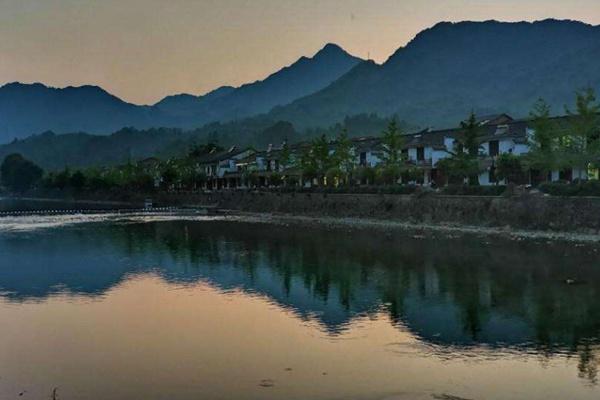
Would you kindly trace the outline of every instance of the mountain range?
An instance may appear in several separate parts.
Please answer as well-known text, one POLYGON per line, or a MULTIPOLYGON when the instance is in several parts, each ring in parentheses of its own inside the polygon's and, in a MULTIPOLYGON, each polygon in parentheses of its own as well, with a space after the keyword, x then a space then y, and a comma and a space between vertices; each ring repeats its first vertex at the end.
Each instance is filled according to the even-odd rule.
POLYGON ((526 116, 534 102, 541 96, 553 107, 554 113, 564 113, 564 105, 573 104, 575 90, 589 86, 600 90, 600 27, 573 21, 545 20, 537 22, 506 23, 494 21, 480 22, 440 23, 420 33, 404 47, 399 49, 381 65, 370 62, 361 63, 326 88, 272 111, 271 117, 293 121, 299 129, 304 126, 321 126, 359 112, 374 112, 383 115, 395 114, 400 118, 421 126, 455 126, 472 110, 479 114, 488 114, 506 112, 516 117, 526 116))
MULTIPOLYGON (((311 58, 302 57, 293 64, 280 70, 261 81, 243 85, 238 88, 222 87, 203 96, 195 97, 186 94, 167 97, 154 106, 161 111, 171 115, 181 115, 190 123, 195 124, 216 121, 224 122, 268 112, 275 106, 288 104, 294 100, 313 93, 324 88, 354 67, 363 60, 350 55, 337 45, 329 43, 311 58)), ((186 122, 181 121, 184 128, 186 122)))
POLYGON ((151 106, 140 106, 125 102, 96 86, 52 88, 39 83, 33 84, 11 83, 0 88, 0 142, 5 142, 14 138, 20 138, 49 130, 58 133, 83 132, 98 134, 109 134, 123 127, 134 127, 140 129, 159 127, 195 128, 214 121, 227 121, 267 112, 275 106, 285 104, 323 88, 348 71, 362 60, 352 56, 336 45, 328 44, 311 58, 302 57, 291 65, 280 70, 263 80, 237 87, 221 87, 203 96, 185 94, 170 96, 151 106))
MULTIPOLYGON (((182 128, 200 130, 189 138, 227 137, 226 143, 263 144, 260 135, 273 133, 269 126, 283 126, 299 135, 296 140, 309 131, 314 137, 315 129, 332 126, 349 116, 375 114, 385 118, 393 115, 414 127, 454 127, 472 111, 480 114, 508 113, 517 118, 526 117, 533 103, 540 97, 546 98, 554 114, 563 114, 565 105, 572 106, 575 90, 589 86, 600 91, 600 27, 576 21, 551 20, 511 23, 495 21, 450 23, 443 22, 421 32, 405 46, 400 48, 382 64, 356 58, 335 44, 328 44, 310 58, 304 57, 260 81, 237 87, 221 87, 202 96, 183 94, 170 96, 153 105, 139 106, 125 102, 96 86, 50 88, 40 84, 11 83, 0 88, 0 143, 50 130, 55 133, 82 132, 105 135, 127 127, 151 131, 156 127, 182 128), (278 121, 292 122, 293 128, 281 125, 278 121)), ((15 150, 31 149, 50 140, 69 147, 73 154, 92 151, 89 145, 100 142, 90 137, 79 147, 70 145, 84 136, 71 134, 68 140, 55 135, 37 136, 31 140, 0 146, 0 155, 15 150)), ((160 134, 147 135, 136 133, 123 142, 123 135, 114 135, 105 147, 118 153, 129 154, 129 149, 144 148, 149 151, 164 144, 160 134)), ((361 135, 379 134, 374 131, 364 131, 361 135)), ((88 159, 84 157, 77 164, 85 163, 88 159)), ((172 129, 158 132, 178 132, 172 129)), ((69 163, 69 158, 57 164, 69 163)))

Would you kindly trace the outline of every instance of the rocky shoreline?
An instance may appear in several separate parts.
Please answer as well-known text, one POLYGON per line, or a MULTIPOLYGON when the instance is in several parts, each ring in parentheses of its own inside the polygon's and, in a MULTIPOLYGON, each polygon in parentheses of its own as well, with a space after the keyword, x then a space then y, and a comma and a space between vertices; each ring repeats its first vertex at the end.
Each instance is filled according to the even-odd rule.
MULTIPOLYGON (((505 237, 517 240, 527 239, 594 243, 600 241, 600 199, 530 198, 502 198, 467 196, 434 196, 423 198, 401 195, 300 195, 272 193, 224 193, 178 198, 160 198, 159 204, 183 207, 181 214, 169 212, 167 218, 195 219, 201 217, 188 213, 196 208, 209 207, 224 219, 247 222, 346 230, 374 230, 380 232, 404 231, 417 232, 437 232, 447 235, 468 234, 505 237)), ((102 205, 107 208, 134 204, 130 203, 95 199, 75 201, 84 204, 102 205)), ((15 200, 60 202, 61 199, 11 198, 15 200)))
POLYGON ((418 236, 429 233, 441 233, 449 237, 467 234, 481 236, 496 236, 516 240, 530 240, 561 241, 585 243, 600 243, 600 234, 590 234, 558 231, 554 232, 547 231, 515 229, 508 227, 499 228, 453 224, 434 224, 401 222, 388 220, 361 218, 318 217, 275 213, 264 213, 242 212, 235 210, 224 210, 227 214, 226 219, 233 221, 252 223, 272 224, 293 227, 299 227, 349 231, 358 230, 373 230, 384 234, 395 232, 408 232, 418 236))

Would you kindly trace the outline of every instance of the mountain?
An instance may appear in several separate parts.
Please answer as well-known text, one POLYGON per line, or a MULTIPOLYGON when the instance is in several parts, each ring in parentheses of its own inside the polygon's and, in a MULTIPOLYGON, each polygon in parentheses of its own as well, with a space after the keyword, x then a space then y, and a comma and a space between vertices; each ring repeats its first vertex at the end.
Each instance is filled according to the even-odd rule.
POLYGON ((204 102, 210 102, 227 95, 235 91, 235 88, 228 86, 222 86, 202 96, 196 96, 184 93, 176 95, 168 96, 163 99, 154 105, 154 107, 167 114, 182 118, 193 116, 198 113, 204 102))
POLYGON ((125 102, 96 86, 67 87, 62 89, 48 87, 40 83, 32 84, 12 83, 0 87, 0 143, 49 130, 59 133, 82 132, 97 134, 107 134, 123 127, 134 127, 140 129, 159 127, 195 128, 210 122, 232 120, 267 112, 275 106, 285 104, 323 88, 347 72, 362 60, 348 54, 337 45, 328 44, 311 58, 303 57, 291 65, 276 72, 265 79, 236 88, 230 87, 221 87, 203 96, 185 94, 169 96, 152 106, 140 106, 125 102))
POLYGON ((130 160, 137 160, 156 155, 162 154, 178 142, 188 143, 189 135, 178 130, 164 128, 144 130, 137 130, 133 128, 124 128, 110 135, 93 135, 86 133, 55 134, 50 131, 37 135, 33 135, 22 140, 16 140, 8 144, 0 145, 0 161, 10 154, 18 153, 47 170, 60 170, 68 166, 74 168, 123 164, 130 160))
MULTIPOLYGON (((60 170, 66 167, 76 168, 114 165, 143 159, 152 156, 162 158, 185 155, 194 145, 211 141, 226 147, 234 146, 254 146, 265 149, 270 143, 279 144, 284 140, 297 141, 301 138, 290 123, 279 121, 272 121, 260 116, 226 123, 212 123, 193 130, 184 130, 177 128, 153 128, 141 130, 129 127, 121 129, 109 135, 94 135, 82 132, 78 133, 56 134, 50 131, 30 136, 24 139, 16 139, 9 143, 0 145, 0 162, 9 154, 18 153, 47 170, 60 170)), ((362 122, 378 123, 377 120, 363 118, 362 122)))
POLYGON ((404 47, 399 49, 380 66, 370 61, 361 63, 324 89, 281 107, 276 107, 270 114, 271 118, 292 121, 297 127, 324 126, 359 112, 376 113, 383 115, 397 114, 399 118, 423 126, 454 126, 472 110, 480 114, 506 112, 518 117, 526 116, 536 99, 543 97, 552 105, 554 113, 562 113, 565 105, 573 103, 575 90, 588 85, 600 90, 600 27, 573 21, 545 20, 536 22, 507 23, 495 21, 478 22, 440 23, 420 33, 404 47))
POLYGON ((362 60, 349 54, 337 45, 329 43, 316 53, 312 58, 302 57, 293 64, 274 73, 263 80, 243 85, 237 88, 227 87, 222 87, 203 96, 191 96, 185 94, 167 97, 155 105, 159 109, 173 115, 177 112, 179 117, 187 118, 188 123, 182 122, 184 126, 191 127, 190 123, 196 124, 217 121, 229 121, 268 112, 275 106, 287 104, 294 100, 322 89, 359 64, 362 60))
POLYGON ((156 119, 162 119, 153 108, 135 105, 125 102, 96 86, 67 87, 62 89, 51 88, 39 83, 31 84, 12 83, 0 87, 0 141, 6 141, 16 137, 22 137, 47 130, 53 130, 57 132, 68 132, 85 131, 91 133, 103 133, 112 132, 122 127, 127 126, 150 127, 156 119))
MULTIPOLYGON (((383 131, 390 121, 373 115, 355 115, 329 127, 298 132, 290 122, 270 120, 265 114, 253 117, 224 123, 211 123, 192 130, 184 130, 177 128, 153 128, 142 130, 131 128, 123 128, 111 135, 93 135, 85 133, 56 134, 50 131, 30 136, 24 139, 16 139, 9 143, 0 145, 0 163, 8 154, 18 153, 47 170, 54 171, 67 167, 76 168, 114 165, 143 159, 152 156, 164 159, 175 156, 179 157, 189 152, 194 145, 212 142, 227 148, 233 146, 266 149, 270 144, 279 145, 284 141, 296 143, 318 137, 324 134, 331 138, 345 130, 350 137, 364 136, 366 132, 376 134, 383 131)), ((414 128, 400 122, 400 126, 408 131, 414 128)))

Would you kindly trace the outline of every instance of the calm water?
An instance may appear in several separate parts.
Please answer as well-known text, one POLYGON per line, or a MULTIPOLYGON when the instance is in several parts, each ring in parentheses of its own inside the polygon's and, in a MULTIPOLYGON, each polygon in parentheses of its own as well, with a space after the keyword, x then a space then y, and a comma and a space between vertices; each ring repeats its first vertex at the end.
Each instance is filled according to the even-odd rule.
POLYGON ((403 234, 328 232, 217 220, 177 221, 136 220, 128 221, 33 217, 0 219, 0 399, 48 399, 56 386, 59 399, 434 399, 445 395, 471 399, 599 399, 598 370, 600 363, 600 264, 596 247, 507 240, 471 236, 455 237, 403 234), (575 279, 578 284, 566 285, 565 279, 575 279))

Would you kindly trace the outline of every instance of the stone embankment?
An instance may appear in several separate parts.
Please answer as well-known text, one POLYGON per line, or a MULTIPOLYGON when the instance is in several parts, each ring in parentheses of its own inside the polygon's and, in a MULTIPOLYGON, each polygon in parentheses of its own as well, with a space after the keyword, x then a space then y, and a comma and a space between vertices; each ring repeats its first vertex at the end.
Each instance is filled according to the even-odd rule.
POLYGON ((589 235, 600 235, 600 198, 570 197, 555 197, 536 195, 527 195, 508 197, 466 196, 448 196, 433 194, 414 195, 362 194, 286 193, 237 191, 223 191, 205 194, 161 198, 161 202, 175 202, 180 205, 200 206, 211 205, 222 209, 258 213, 273 213, 312 217, 373 219, 400 223, 433 225, 437 224, 509 229, 582 233, 589 235))

